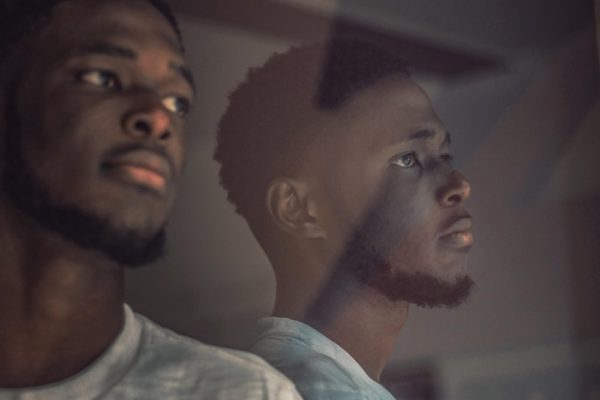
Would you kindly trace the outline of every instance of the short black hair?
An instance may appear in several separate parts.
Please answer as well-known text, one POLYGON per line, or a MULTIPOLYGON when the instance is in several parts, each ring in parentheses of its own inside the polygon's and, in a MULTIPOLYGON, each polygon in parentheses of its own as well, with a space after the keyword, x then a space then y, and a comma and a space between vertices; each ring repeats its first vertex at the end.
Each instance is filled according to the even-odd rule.
MULTIPOLYGON (((0 65, 6 62, 25 40, 29 38, 41 29, 44 22, 57 4, 67 0, 0 0, 0 65)), ((183 50, 183 44, 182 37, 177 20, 167 3, 163 0, 145 0, 157 9, 168 21, 176 33, 179 43, 183 50)))
POLYGON ((245 79, 229 96, 229 105, 218 126, 215 160, 221 164, 220 181, 237 212, 248 219, 252 214, 252 207, 262 205, 268 185, 274 179, 284 176, 293 177, 301 164, 306 150, 314 139, 315 130, 309 128, 318 112, 334 111, 342 107, 354 95, 390 75, 397 74, 410 75, 406 62, 393 49, 385 48, 371 41, 355 39, 338 38, 325 43, 303 45, 292 47, 286 53, 272 55, 262 67, 250 68, 245 79))

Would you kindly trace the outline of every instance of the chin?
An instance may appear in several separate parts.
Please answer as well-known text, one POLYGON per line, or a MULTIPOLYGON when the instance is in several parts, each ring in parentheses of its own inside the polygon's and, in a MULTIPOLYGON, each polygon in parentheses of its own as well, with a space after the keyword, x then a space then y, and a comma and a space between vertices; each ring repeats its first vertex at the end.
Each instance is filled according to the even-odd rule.
POLYGON ((471 278, 465 273, 453 274, 453 279, 447 276, 443 277, 425 272, 415 271, 407 271, 395 268, 388 264, 388 268, 382 268, 379 273, 373 275, 367 284, 376 289, 391 301, 403 301, 423 307, 430 308, 441 307, 454 308, 465 302, 471 294, 474 284, 471 278))
POLYGON ((116 215, 112 215, 105 219, 110 230, 118 232, 134 232, 141 237, 151 237, 157 234, 165 225, 165 219, 161 218, 157 218, 157 216, 148 216, 147 214, 139 215, 133 214, 135 215, 129 215, 122 213, 116 215))
MULTIPOLYGON (((78 208, 88 215, 93 216, 98 219, 104 220, 112 229, 137 232, 141 235, 147 236, 151 236, 157 233, 165 224, 168 217, 168 206, 163 202, 159 202, 152 199, 147 200, 138 198, 132 198, 128 196, 120 198, 113 196, 99 200, 99 196, 96 196, 96 201, 94 205, 91 201, 87 201, 87 206, 81 207, 86 201, 78 201, 79 205, 73 205, 73 208, 78 208)), ((87 197, 95 198, 92 195, 87 197)))

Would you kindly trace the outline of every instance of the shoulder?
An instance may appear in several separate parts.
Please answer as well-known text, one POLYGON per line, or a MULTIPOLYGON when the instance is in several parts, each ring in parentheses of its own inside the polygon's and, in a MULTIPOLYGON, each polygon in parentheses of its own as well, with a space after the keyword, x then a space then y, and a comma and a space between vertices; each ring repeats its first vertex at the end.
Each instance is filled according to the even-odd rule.
POLYGON ((301 354, 297 354, 292 358, 283 358, 273 361, 272 364, 299 386, 310 388, 331 388, 342 389, 350 391, 355 391, 360 389, 356 384, 349 372, 347 371, 334 360, 327 356, 317 353, 307 353, 301 354))
POLYGON ((388 397, 382 397, 370 387, 366 386, 349 371, 333 359, 325 355, 317 353, 307 353, 301 356, 297 355, 291 359, 281 358, 271 364, 282 372, 295 384, 296 388, 304 400, 381 400, 388 397))
POLYGON ((202 343, 194 339, 180 335, 166 328, 160 326, 143 316, 136 314, 136 318, 141 322, 142 330, 140 357, 147 359, 160 358, 162 362, 167 364, 171 362, 179 364, 186 363, 194 364, 194 369, 207 373, 214 373, 222 367, 251 371, 270 371, 266 363, 257 356, 240 351, 222 348, 202 343), (202 363, 197 362, 202 359, 202 363))
POLYGON ((290 379, 304 396, 306 391, 337 391, 346 394, 360 392, 360 388, 355 381, 350 373, 333 358, 315 351, 298 341, 286 340, 278 343, 263 343, 259 342, 254 346, 252 351, 261 356, 290 379))
POLYGON ((279 398, 280 395, 291 400, 299 397, 293 396, 285 397, 284 393, 296 394, 293 384, 259 357, 249 353, 207 345, 159 326, 141 315, 135 315, 142 327, 140 348, 135 365, 137 377, 144 376, 148 379, 161 382, 162 387, 171 387, 182 393, 198 393, 211 398, 279 398), (236 397, 246 392, 249 397, 236 397))
POLYGON ((263 335, 251 350, 262 357, 284 374, 295 384, 297 389, 305 400, 335 400, 339 399, 352 400, 387 399, 392 397, 382 396, 359 375, 355 374, 352 369, 345 365, 332 354, 336 352, 325 352, 313 343, 306 336, 295 334, 287 334, 280 332, 272 332, 268 335, 263 335))

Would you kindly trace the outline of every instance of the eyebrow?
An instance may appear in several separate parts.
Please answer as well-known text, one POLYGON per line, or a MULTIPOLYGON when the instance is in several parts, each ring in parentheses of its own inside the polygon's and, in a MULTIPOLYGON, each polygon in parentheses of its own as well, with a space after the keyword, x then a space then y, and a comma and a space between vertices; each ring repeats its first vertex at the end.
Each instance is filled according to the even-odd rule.
POLYGON ((169 66, 172 70, 176 71, 179 75, 183 77, 191 87, 193 92, 196 93, 197 91, 195 81, 193 74, 189 68, 183 65, 179 65, 174 63, 170 63, 169 66))
MULTIPOLYGON (((421 140, 426 140, 434 138, 436 135, 435 131, 428 129, 421 129, 409 135, 404 141, 421 140)), ((444 139, 441 145, 449 145, 451 142, 451 137, 450 133, 446 130, 444 139)))
MULTIPOLYGON (((103 55, 130 60, 137 60, 138 54, 133 50, 119 45, 102 42, 98 42, 82 48, 78 52, 78 56, 99 55, 103 55)), ((188 67, 174 63, 169 63, 169 68, 181 76, 190 86, 195 94, 196 92, 196 87, 192 72, 188 67)))
POLYGON ((137 59, 137 53, 130 49, 120 46, 112 44, 98 42, 84 47, 78 51, 78 55, 82 56, 93 55, 105 55, 113 57, 124 58, 129 60, 133 60, 137 59))

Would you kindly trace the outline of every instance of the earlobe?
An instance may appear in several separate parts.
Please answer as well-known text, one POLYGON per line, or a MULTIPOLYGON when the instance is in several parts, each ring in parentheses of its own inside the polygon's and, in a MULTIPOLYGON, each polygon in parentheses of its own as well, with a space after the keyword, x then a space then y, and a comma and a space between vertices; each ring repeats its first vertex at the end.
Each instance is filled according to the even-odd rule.
POLYGON ((320 223, 315 204, 310 195, 308 185, 303 182, 288 178, 280 178, 270 184, 267 193, 267 205, 270 216, 275 224, 280 228, 289 233, 296 236, 308 238, 325 238, 325 232, 320 223))

